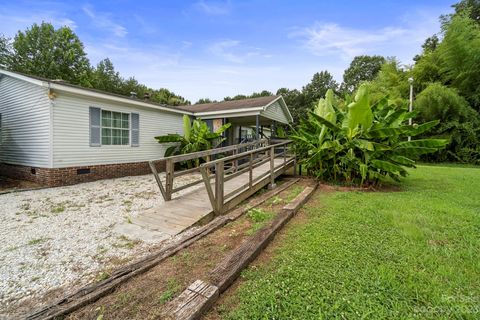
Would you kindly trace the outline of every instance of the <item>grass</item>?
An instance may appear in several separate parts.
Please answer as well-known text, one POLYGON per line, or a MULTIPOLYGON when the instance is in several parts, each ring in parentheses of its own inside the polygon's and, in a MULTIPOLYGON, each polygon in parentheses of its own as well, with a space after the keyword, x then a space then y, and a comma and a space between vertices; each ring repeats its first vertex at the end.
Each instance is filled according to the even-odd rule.
POLYGON ((270 211, 266 211, 262 209, 254 208, 248 211, 246 215, 247 217, 252 223, 251 227, 247 230, 245 232, 246 235, 252 235, 255 233, 264 226, 266 222, 270 220, 274 217, 275 213, 270 211))
POLYGON ((247 269, 242 275, 244 281, 231 298, 234 308, 219 307, 223 318, 232 319, 476 319, 480 317, 480 184, 480 168, 421 166, 402 182, 400 192, 343 192, 317 193, 304 210, 309 222, 293 224, 288 227, 278 246, 273 249, 273 258, 267 263, 255 268, 247 269))

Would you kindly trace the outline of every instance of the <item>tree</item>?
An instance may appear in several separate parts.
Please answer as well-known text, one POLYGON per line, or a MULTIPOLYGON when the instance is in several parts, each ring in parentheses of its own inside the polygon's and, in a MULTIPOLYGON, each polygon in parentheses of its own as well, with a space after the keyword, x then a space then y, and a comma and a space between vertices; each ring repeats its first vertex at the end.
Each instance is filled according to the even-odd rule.
POLYGON ((480 46, 480 24, 476 23, 466 15, 455 15, 448 24, 445 31, 443 40, 439 45, 437 50, 440 60, 440 73, 443 79, 443 83, 456 88, 460 94, 465 97, 476 110, 480 112, 480 55, 478 54, 480 46))
POLYGON ((467 16, 478 24, 480 24, 480 0, 463 0, 458 3, 451 6, 455 9, 455 13, 450 15, 446 16, 446 20, 444 17, 444 21, 446 21, 450 20, 453 16, 458 15, 467 15, 467 16))
POLYGON ((440 42, 440 41, 437 35, 433 35, 425 40, 424 44, 422 44, 422 53, 419 55, 417 55, 412 59, 417 62, 418 61, 424 56, 434 52, 437 48, 440 42))
POLYGON ((13 49, 12 58, 8 65, 11 70, 52 79, 61 79, 74 84, 79 84, 87 87, 91 87, 90 78, 91 68, 85 52, 83 44, 71 29, 66 26, 55 30, 52 24, 43 22, 39 25, 35 24, 24 32, 19 31, 15 37, 12 45, 13 49))
POLYGON ((415 109, 418 113, 417 120, 422 121, 430 121, 434 119, 440 120, 440 125, 434 128, 429 136, 448 138, 449 142, 448 146, 444 149, 424 157, 425 160, 436 161, 459 161, 480 164, 480 120, 476 111, 471 108, 466 100, 458 94, 457 90, 445 86, 439 83, 431 83, 418 96, 415 102, 415 109))
POLYGON ((317 101, 325 95, 329 88, 334 91, 338 91, 338 83, 334 80, 332 75, 327 71, 323 71, 314 74, 312 79, 310 83, 303 87, 302 92, 305 98, 305 105, 310 106, 316 101, 317 101))
POLYGON ((122 82, 123 80, 120 75, 115 69, 113 64, 110 59, 106 58, 98 63, 92 74, 92 78, 91 82, 93 87, 97 89, 109 92, 116 93, 122 93, 121 90, 122 82))
POLYGON ((374 79, 380 70, 382 66, 386 61, 384 57, 376 55, 374 56, 363 55, 357 56, 352 60, 349 67, 345 71, 343 77, 342 91, 349 93, 351 93, 356 90, 361 83, 365 81, 370 81, 374 79))
POLYGON ((373 81, 368 82, 368 87, 372 101, 378 101, 387 95, 392 103, 399 107, 404 106, 407 102, 409 91, 409 86, 408 79, 410 75, 409 70, 405 70, 401 68, 399 63, 395 58, 390 58, 382 65, 381 69, 373 81))
POLYGON ((207 98, 201 98, 196 102, 193 104, 204 104, 216 102, 217 101, 212 101, 211 99, 207 98))
POLYGON ((0 67, 7 68, 11 57, 11 46, 10 39, 9 39, 4 36, 0 34, 0 67))

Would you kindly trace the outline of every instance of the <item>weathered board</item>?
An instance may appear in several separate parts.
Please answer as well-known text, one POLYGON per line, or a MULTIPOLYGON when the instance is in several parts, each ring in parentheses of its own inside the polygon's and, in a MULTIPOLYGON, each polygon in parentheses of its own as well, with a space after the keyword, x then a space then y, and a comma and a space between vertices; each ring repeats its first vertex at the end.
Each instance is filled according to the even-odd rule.
POLYGON ((206 283, 201 280, 197 280, 184 291, 180 295, 167 305, 161 319, 190 320, 198 319, 202 313, 210 308, 218 297, 219 291, 217 287, 206 283))

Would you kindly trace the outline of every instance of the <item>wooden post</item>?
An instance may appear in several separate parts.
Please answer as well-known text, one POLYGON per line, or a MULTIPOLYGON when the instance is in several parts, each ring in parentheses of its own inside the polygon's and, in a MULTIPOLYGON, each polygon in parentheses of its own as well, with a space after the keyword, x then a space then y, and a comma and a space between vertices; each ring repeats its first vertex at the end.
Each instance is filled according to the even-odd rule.
MULTIPOLYGON (((238 159, 237 159, 233 161, 233 172, 237 172, 238 164, 238 159)), ((239 149, 234 149, 233 151, 233 155, 236 155, 237 154, 237 150, 239 149)))
POLYGON ((166 199, 164 200, 168 201, 171 200, 172 196, 173 185, 174 171, 174 163, 172 159, 167 159, 166 162, 166 199))
POLYGON ((221 161, 215 164, 215 199, 216 203, 215 208, 216 213, 223 213, 224 195, 224 163, 225 162, 221 161))
POLYGON ((149 161, 149 165, 156 181, 158 186, 159 186, 161 193, 165 201, 166 201, 166 193, 159 176, 155 166, 155 162, 153 161, 149 161))
POLYGON ((260 126, 259 123, 259 116, 257 113, 256 118, 256 140, 259 140, 260 139, 259 126, 260 126))
MULTIPOLYGON (((206 157, 206 162, 210 162, 211 161, 211 157, 212 156, 208 155, 206 157)), ((210 167, 205 168, 207 169, 207 173, 210 173, 210 167)))
POLYGON ((249 188, 252 188, 253 178, 253 153, 250 154, 249 165, 249 188))
POLYGON ((284 166, 286 163, 286 144, 283 145, 284 160, 284 166))
POLYGON ((276 187, 274 179, 275 179, 274 171, 275 167, 274 161, 275 157, 275 148, 273 145, 270 149, 270 183, 268 187, 269 189, 273 189, 276 187))

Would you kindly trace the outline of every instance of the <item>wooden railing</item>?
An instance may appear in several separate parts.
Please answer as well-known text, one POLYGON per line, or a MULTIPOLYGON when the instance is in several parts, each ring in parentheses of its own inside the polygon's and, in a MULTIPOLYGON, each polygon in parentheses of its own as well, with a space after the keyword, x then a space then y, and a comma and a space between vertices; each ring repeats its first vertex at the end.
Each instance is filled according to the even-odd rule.
MULTIPOLYGON (((267 139, 262 139, 256 141, 218 148, 176 156, 166 157, 161 159, 148 161, 151 170, 160 189, 162 195, 165 201, 168 201, 172 199, 172 194, 203 182, 203 179, 199 179, 190 183, 174 188, 174 178, 200 171, 200 167, 197 166, 188 170, 175 171, 175 164, 188 161, 194 161, 202 159, 207 162, 210 161, 218 155, 235 155, 247 151, 256 149, 265 146, 269 143, 267 139), (159 162, 165 162, 165 187, 164 187, 156 167, 159 162)), ((232 168, 228 168, 228 172, 234 172, 238 171, 238 161, 233 163, 232 168)))
POLYGON ((289 152, 288 145, 293 142, 289 140, 285 140, 263 147, 200 164, 200 169, 210 202, 215 213, 220 214, 227 211, 269 183, 271 187, 275 187, 275 178, 286 170, 289 166, 293 166, 295 171, 296 160, 293 153, 289 152), (225 195, 225 182, 247 171, 249 174, 248 182, 236 187, 225 195), (254 177, 254 169, 268 162, 270 162, 270 169, 260 173, 258 176, 254 177), (236 166, 235 172, 229 172, 225 169, 227 165, 241 162, 245 163, 236 166), (284 158, 280 164, 275 165, 275 158, 284 158), (213 189, 210 181, 213 176, 215 177, 213 189))

